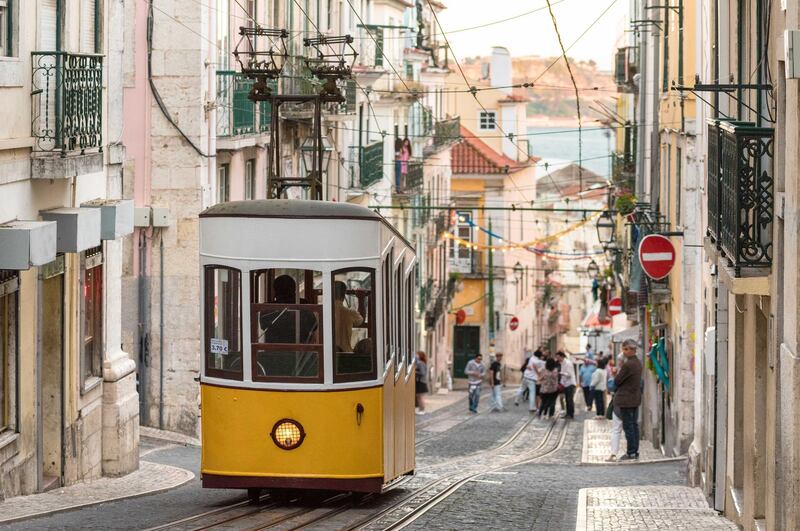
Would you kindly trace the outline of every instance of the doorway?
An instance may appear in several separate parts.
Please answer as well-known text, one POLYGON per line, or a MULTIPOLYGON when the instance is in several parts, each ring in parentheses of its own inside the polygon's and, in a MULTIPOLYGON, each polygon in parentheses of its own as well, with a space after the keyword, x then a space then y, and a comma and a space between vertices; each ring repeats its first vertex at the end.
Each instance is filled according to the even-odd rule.
POLYGON ((39 490, 43 492, 63 485, 64 469, 63 436, 64 422, 64 281, 63 257, 42 268, 40 319, 39 394, 40 402, 39 420, 41 481, 39 490))
POLYGON ((475 357, 480 351, 480 326, 454 326, 454 343, 453 378, 466 378, 464 371, 469 360, 475 357))

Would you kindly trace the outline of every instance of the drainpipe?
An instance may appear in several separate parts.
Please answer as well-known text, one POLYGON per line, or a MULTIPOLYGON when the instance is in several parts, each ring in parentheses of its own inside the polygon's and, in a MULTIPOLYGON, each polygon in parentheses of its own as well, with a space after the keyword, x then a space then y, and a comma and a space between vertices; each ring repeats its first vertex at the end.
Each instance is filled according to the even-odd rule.
POLYGON ((160 246, 160 280, 159 285, 160 289, 159 298, 160 318, 159 329, 159 429, 164 429, 164 405, 163 401, 164 397, 164 291, 164 252, 163 229, 161 229, 159 234, 160 246))
POLYGON ((145 229, 139 229, 139 245, 138 249, 139 255, 138 298, 139 360, 139 385, 140 415, 142 420, 142 424, 149 425, 149 417, 147 383, 148 351, 149 339, 148 335, 147 310, 149 306, 149 301, 147 298, 147 288, 145 276, 146 258, 146 236, 145 229))

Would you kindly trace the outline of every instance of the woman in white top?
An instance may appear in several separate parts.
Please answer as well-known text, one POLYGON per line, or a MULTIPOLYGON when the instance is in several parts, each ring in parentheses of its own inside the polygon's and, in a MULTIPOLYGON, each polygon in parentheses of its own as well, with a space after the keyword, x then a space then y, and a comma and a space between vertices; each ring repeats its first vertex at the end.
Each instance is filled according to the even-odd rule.
POLYGON ((605 370, 606 360, 600 360, 598 363, 598 368, 592 375, 590 387, 593 393, 593 401, 595 405, 597 415, 601 417, 605 416, 605 395, 607 387, 607 374, 605 370))

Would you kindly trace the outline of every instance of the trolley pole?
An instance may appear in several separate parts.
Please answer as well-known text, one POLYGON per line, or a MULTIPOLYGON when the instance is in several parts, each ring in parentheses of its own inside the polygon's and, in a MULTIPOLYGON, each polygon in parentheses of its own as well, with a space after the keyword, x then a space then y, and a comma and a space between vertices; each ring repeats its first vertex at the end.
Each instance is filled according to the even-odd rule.
POLYGON ((489 329, 489 336, 490 346, 493 346, 495 335, 495 323, 494 300, 494 285, 493 262, 492 237, 492 221, 489 217, 488 224, 488 297, 489 329))

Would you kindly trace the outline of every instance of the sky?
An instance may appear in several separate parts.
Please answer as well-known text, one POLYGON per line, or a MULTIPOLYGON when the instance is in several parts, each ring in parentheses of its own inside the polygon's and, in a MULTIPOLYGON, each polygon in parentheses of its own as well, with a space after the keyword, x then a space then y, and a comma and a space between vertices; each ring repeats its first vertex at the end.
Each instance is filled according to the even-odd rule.
MULTIPOLYGON (((492 46, 506 46, 513 56, 535 55, 554 56, 561 54, 557 39, 545 0, 445 0, 447 8, 440 16, 441 24, 458 59, 481 55, 488 55, 492 46), (462 31, 453 31, 486 24, 508 18, 513 19, 484 27, 462 31)), ((566 54, 570 57, 582 60, 594 60, 602 70, 611 70, 617 41, 620 37, 623 29, 623 21, 627 0, 550 0, 565 47, 571 47, 566 54), (578 37, 591 26, 590 30, 572 46, 578 37), (594 22, 610 6, 608 12, 594 22)))

